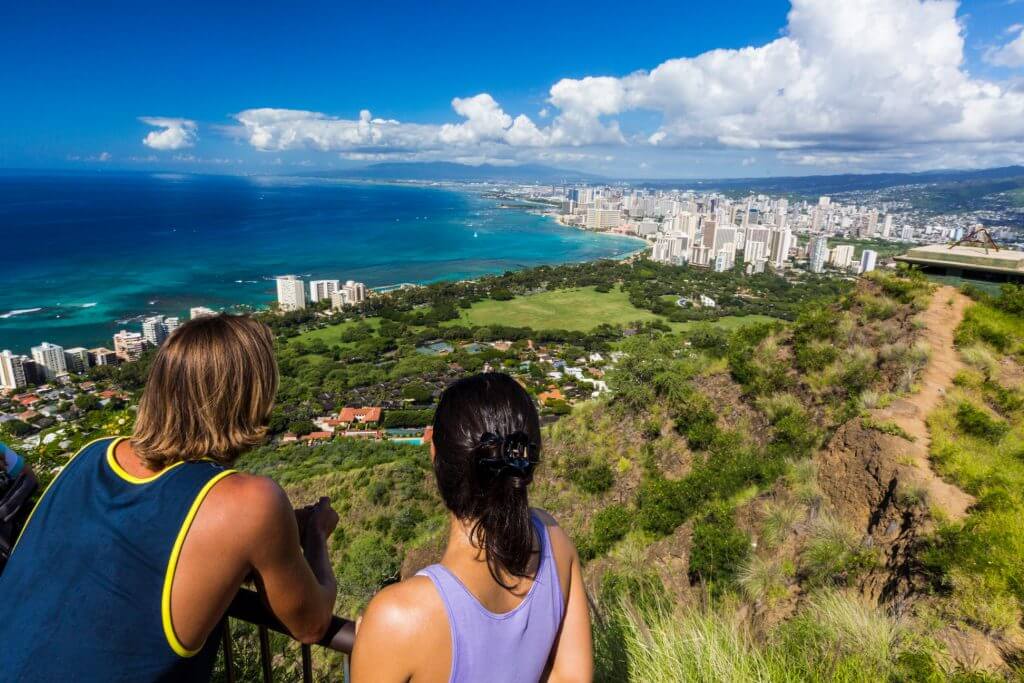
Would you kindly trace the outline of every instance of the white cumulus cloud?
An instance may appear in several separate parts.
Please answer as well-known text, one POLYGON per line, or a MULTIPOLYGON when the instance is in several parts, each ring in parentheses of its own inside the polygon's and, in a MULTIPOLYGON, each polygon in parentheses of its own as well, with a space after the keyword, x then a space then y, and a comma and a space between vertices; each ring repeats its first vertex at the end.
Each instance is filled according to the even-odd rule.
POLYGON ((163 117, 140 117, 139 120, 147 125, 161 129, 148 132, 142 142, 148 147, 158 150, 177 150, 193 146, 197 138, 197 123, 191 119, 163 117))
POLYGON ((1009 34, 1017 33, 1016 38, 999 47, 991 48, 984 55, 985 61, 994 65, 1015 68, 1024 67, 1024 25, 1015 24, 1008 29, 1009 34))
MULTIPOLYGON (((345 119, 318 112, 288 109, 248 109, 235 115, 246 140, 256 149, 270 151, 305 149, 340 152, 351 158, 409 158, 543 158, 542 151, 617 146, 735 150, 771 150, 790 163, 867 165, 873 160, 904 168, 925 160, 984 159, 1017 160, 1024 138, 1024 91, 1009 84, 970 76, 964 65, 964 30, 955 0, 793 0, 782 36, 768 43, 736 49, 719 49, 672 60, 626 75, 593 75, 556 81, 536 119, 509 113, 488 93, 452 99, 455 123, 411 123, 375 118, 365 109, 357 119, 345 119), (632 112, 654 113, 654 124, 627 132, 623 125, 632 112)), ((1024 66, 1024 28, 1014 25, 1007 34, 1015 38, 985 53, 988 62, 1009 67, 1024 66)), ((194 130, 180 122, 148 137, 194 136, 194 130)))

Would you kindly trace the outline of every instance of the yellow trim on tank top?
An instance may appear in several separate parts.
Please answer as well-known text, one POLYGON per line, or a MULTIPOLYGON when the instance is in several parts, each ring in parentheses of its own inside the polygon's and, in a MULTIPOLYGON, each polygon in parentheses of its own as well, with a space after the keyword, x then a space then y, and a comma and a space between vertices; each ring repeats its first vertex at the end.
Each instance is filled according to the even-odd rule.
POLYGON ((171 649, 178 655, 185 658, 193 656, 200 652, 205 643, 195 650, 190 650, 182 644, 175 633, 171 618, 171 590, 178 561, 186 536, 203 501, 212 487, 222 479, 236 472, 236 470, 225 470, 208 481, 196 496, 183 523, 173 546, 166 570, 161 601, 161 612, 164 634, 171 649))
MULTIPOLYGON (((12 555, 28 526, 33 516, 46 495, 57 480, 78 456, 91 446, 110 437, 104 436, 93 440, 84 445, 73 455, 68 460, 58 473, 54 476, 40 495, 25 521, 11 550, 12 555)), ((115 443, 118 437, 114 437, 115 443)))
POLYGON ((116 437, 107 450, 106 459, 113 472, 119 477, 129 483, 138 485, 152 482, 175 468, 185 463, 185 461, 179 461, 148 477, 136 477, 130 474, 120 466, 116 459, 114 452, 117 445, 129 437, 116 437))

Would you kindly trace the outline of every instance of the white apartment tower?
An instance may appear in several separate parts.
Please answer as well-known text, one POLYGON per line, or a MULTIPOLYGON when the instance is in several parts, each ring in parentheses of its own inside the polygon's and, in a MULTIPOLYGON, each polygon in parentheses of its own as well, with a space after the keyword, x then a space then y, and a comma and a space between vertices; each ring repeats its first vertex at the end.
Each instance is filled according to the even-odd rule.
POLYGON ((69 348, 64 351, 66 369, 72 373, 82 375, 87 371, 90 366, 90 360, 88 348, 80 347, 69 348))
POLYGON ((772 231, 770 249, 770 261, 775 269, 782 269, 789 260, 789 252, 792 245, 792 232, 786 227, 781 229, 772 231))
POLYGON ((340 309, 348 305, 353 305, 361 303, 365 301, 367 296, 367 289, 364 283, 349 280, 336 291, 332 293, 331 297, 332 308, 336 309, 340 309))
POLYGON ((294 275, 284 275, 276 278, 277 294, 277 300, 282 311, 292 311, 301 310, 306 307, 305 286, 304 282, 294 275))
POLYGON ((892 214, 886 214, 884 218, 883 226, 882 231, 882 237, 887 239, 891 237, 893 226, 893 218, 892 214))
POLYGON ((823 236, 816 236, 811 238, 809 246, 809 269, 815 273, 820 273, 824 271, 824 267, 829 254, 827 243, 827 238, 823 236))
POLYGON ((42 344, 31 349, 33 359, 43 370, 48 381, 67 373, 63 346, 52 344, 44 341, 42 344))
POLYGON ((854 251, 853 245, 836 245, 832 250, 830 257, 830 261, 833 266, 837 268, 849 268, 853 261, 854 251))
POLYGON ((162 315, 158 315, 144 319, 142 326, 142 334, 147 343, 155 347, 162 345, 174 330, 180 326, 180 320, 176 317, 166 317, 162 315))
POLYGON ((603 230, 618 227, 620 223, 621 213, 619 209, 606 209, 594 208, 587 210, 585 226, 589 230, 603 230))
POLYGON ((877 253, 872 250, 864 250, 862 253, 859 272, 863 274, 875 270, 877 258, 877 253))
POLYGON ((145 350, 146 346, 145 340, 142 334, 125 330, 123 330, 113 335, 114 349, 115 355, 123 361, 135 361, 139 359, 145 350))
POLYGON ((330 300, 333 293, 339 290, 340 284, 339 280, 314 280, 309 282, 310 294, 310 302, 318 302, 322 300, 330 300))
POLYGON ((25 364, 32 361, 27 357, 22 355, 13 354, 10 350, 5 350, 0 353, 0 388, 15 390, 27 386, 27 378, 25 364))

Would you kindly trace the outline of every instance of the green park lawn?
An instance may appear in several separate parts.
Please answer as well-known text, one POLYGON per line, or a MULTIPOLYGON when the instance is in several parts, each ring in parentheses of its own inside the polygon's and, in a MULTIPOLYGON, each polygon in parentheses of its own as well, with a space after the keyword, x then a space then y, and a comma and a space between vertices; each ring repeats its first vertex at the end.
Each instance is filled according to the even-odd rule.
MULTIPOLYGON (((503 325, 515 327, 529 327, 535 330, 562 329, 577 331, 588 331, 601 324, 621 325, 663 319, 650 311, 632 306, 626 293, 617 288, 604 294, 591 287, 552 291, 517 297, 506 301, 488 300, 476 303, 469 309, 461 310, 459 319, 444 323, 477 326, 503 325)), ((342 336, 349 329, 365 321, 375 330, 380 326, 380 318, 368 318, 358 321, 350 321, 305 332, 288 340, 289 345, 298 342, 307 344, 319 339, 328 346, 343 345, 342 336)), ((710 323, 730 330, 743 325, 773 320, 769 316, 751 315, 747 316, 726 316, 710 323)), ((700 322, 669 323, 675 332, 686 331, 700 322)), ((321 359, 313 353, 305 357, 311 361, 321 359)))
POLYGON ((469 309, 461 311, 459 323, 479 326, 502 325, 517 327, 530 327, 536 330, 549 329, 559 329, 587 331, 602 323, 627 325, 632 322, 657 320, 659 316, 631 305, 627 294, 616 288, 606 293, 597 292, 594 287, 586 287, 545 292, 537 294, 517 297, 507 301, 488 300, 476 303, 469 309))
POLYGON ((351 320, 322 328, 306 331, 288 340, 289 344, 299 342, 307 344, 319 339, 329 346, 338 345, 345 345, 341 338, 347 330, 362 323, 368 324, 376 331, 380 324, 380 319, 375 317, 358 320, 351 320))

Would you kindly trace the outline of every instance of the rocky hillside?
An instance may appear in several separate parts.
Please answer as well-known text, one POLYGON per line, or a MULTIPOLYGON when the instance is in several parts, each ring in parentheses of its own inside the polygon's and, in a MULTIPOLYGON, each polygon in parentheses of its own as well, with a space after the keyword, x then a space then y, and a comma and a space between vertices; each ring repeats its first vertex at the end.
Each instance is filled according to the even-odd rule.
MULTIPOLYGON (((731 332, 705 325, 678 335, 651 331, 622 342, 623 357, 608 378, 614 396, 582 405, 545 431, 544 457, 531 502, 554 513, 579 546, 594 615, 601 681, 1002 680, 1023 676, 1021 627, 1024 500, 1024 371, 1016 360, 1024 344, 1024 311, 998 301, 973 302, 962 294, 905 274, 861 282, 852 293, 806 308, 794 323, 755 324, 731 332)), ((355 614, 378 587, 438 559, 447 524, 433 487, 425 448, 334 442, 321 446, 258 450, 243 464, 278 478, 297 502, 328 494, 339 502, 344 529, 332 542, 341 588, 339 612, 355 614)), ((317 666, 328 672, 339 664, 325 658, 317 666)))

